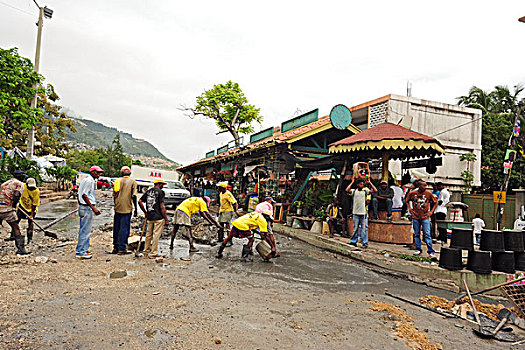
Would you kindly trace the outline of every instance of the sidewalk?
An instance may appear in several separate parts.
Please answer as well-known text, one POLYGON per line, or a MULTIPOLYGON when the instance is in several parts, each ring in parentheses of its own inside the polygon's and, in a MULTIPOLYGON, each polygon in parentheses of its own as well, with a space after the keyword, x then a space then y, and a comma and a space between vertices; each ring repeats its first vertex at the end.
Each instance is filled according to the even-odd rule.
MULTIPOLYGON (((369 247, 365 250, 361 249, 360 243, 358 247, 350 246, 348 238, 342 238, 338 236, 331 238, 325 235, 313 233, 307 230, 291 228, 291 227, 275 223, 274 232, 296 238, 320 248, 352 258, 376 270, 430 286, 457 292, 464 289, 462 280, 466 280, 470 290, 478 291, 514 278, 515 275, 508 275, 504 273, 496 272, 487 275, 477 274, 468 270, 452 271, 438 267, 437 262, 404 260, 401 255, 412 256, 414 251, 401 245, 373 242, 369 242, 369 247)), ((440 244, 435 244, 434 249, 439 260, 440 244)), ((424 244, 422 258, 428 258, 424 244)), ((498 290, 494 290, 495 295, 500 295, 498 290)))

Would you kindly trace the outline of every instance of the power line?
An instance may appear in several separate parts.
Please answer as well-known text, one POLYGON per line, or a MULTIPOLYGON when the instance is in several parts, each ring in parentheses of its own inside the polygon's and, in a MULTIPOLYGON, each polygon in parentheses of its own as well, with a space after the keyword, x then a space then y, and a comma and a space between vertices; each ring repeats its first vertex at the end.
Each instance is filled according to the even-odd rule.
POLYGON ((482 119, 482 117, 480 117, 475 119, 460 125, 447 130, 441 132, 434 135, 431 136, 434 137, 435 137, 442 134, 459 128, 477 121, 482 119))
POLYGON ((0 4, 13 9, 21 12, 32 17, 34 17, 34 14, 30 13, 26 11, 16 7, 4 2, 0 1, 0 4))

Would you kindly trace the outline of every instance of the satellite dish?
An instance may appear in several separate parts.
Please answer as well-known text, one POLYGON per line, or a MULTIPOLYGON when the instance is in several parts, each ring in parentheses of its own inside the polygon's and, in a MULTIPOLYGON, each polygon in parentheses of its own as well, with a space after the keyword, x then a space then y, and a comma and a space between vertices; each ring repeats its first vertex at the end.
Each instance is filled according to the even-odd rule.
POLYGON ((346 129, 351 124, 352 118, 350 110, 344 105, 338 104, 331 109, 330 116, 331 123, 335 129, 343 130, 346 129))

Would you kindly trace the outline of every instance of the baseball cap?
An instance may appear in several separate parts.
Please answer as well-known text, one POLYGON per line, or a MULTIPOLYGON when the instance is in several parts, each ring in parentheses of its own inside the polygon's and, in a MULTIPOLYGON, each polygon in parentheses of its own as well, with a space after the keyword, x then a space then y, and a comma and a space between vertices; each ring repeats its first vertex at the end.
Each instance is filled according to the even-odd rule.
POLYGON ((267 197, 266 196, 265 201, 269 201, 268 200, 272 202, 273 203, 275 203, 275 200, 271 197, 267 197))
POLYGON ((379 183, 382 184, 384 183, 387 184, 389 183, 385 180, 383 180, 379 183))
POLYGON ((204 196, 203 198, 205 201, 207 205, 208 208, 210 205, 211 200, 208 196, 204 196))
POLYGON ((154 184, 160 183, 165 184, 167 183, 163 180, 161 179, 160 179, 156 179, 154 180, 154 184))
POLYGON ((14 176, 18 176, 25 175, 25 172, 22 170, 15 170, 13 174, 14 176))
POLYGON ((37 187, 36 180, 33 178, 28 178, 26 182, 28 188, 29 187, 37 187))
POLYGON ((127 166, 123 166, 120 171, 120 173, 127 172, 131 172, 131 169, 127 166))
POLYGON ((217 185, 218 187, 227 188, 228 184, 227 182, 221 182, 217 183, 217 185))
POLYGON ((92 166, 89 170, 90 174, 92 172, 98 172, 102 173, 105 171, 103 170, 98 166, 92 166))

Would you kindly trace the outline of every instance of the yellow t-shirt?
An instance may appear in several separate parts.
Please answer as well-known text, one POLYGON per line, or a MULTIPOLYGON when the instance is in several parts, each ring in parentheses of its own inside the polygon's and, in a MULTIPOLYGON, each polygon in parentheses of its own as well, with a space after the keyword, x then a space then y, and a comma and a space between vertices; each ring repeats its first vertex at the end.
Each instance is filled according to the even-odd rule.
POLYGON ((258 227, 261 232, 267 233, 267 222, 261 213, 253 212, 248 214, 244 215, 237 219, 232 222, 232 225, 238 229, 243 231, 252 230, 258 227))
POLYGON ((32 191, 28 189, 27 184, 24 184, 24 190, 20 198, 20 204, 23 208, 26 211, 30 214, 32 210, 32 206, 38 207, 35 210, 35 213, 38 209, 39 204, 40 206, 40 193, 38 188, 37 188, 33 190, 32 191))
POLYGON ((182 202, 176 209, 179 210, 183 211, 185 213, 191 218, 193 217, 195 213, 200 212, 204 212, 208 211, 207 205, 203 199, 199 197, 190 197, 182 202))
POLYGON ((233 195, 230 191, 227 190, 223 193, 219 193, 220 199, 220 204, 219 213, 227 212, 231 212, 235 210, 234 209, 233 205, 237 202, 233 195))

